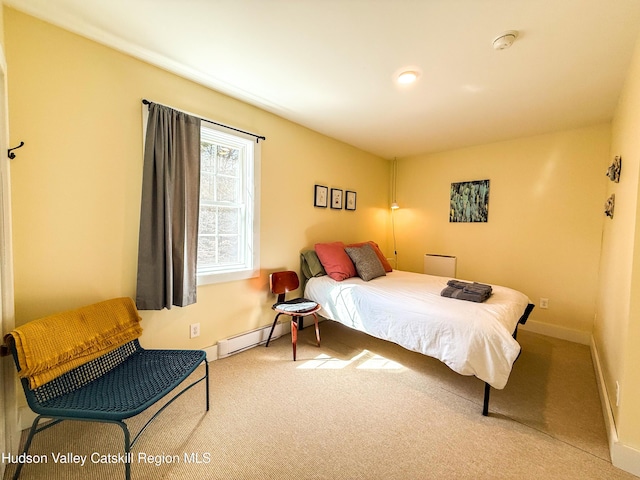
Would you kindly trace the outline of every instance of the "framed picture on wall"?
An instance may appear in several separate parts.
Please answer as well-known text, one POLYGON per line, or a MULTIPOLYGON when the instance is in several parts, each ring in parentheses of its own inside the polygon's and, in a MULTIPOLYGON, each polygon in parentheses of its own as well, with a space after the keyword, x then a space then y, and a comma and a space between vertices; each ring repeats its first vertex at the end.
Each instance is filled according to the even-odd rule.
POLYGON ((345 209, 347 210, 354 211, 356 210, 356 192, 354 191, 346 191, 345 209))
POLYGON ((343 191, 342 189, 338 189, 332 188, 331 191, 331 208, 334 209, 342 209, 342 201, 343 191))
POLYGON ((489 199, 490 179, 485 180, 481 180, 452 183, 450 190, 450 197, 449 222, 488 222, 488 211, 489 199))
POLYGON ((328 206, 328 187, 320 185, 315 185, 314 194, 314 207, 318 207, 325 208, 328 206))

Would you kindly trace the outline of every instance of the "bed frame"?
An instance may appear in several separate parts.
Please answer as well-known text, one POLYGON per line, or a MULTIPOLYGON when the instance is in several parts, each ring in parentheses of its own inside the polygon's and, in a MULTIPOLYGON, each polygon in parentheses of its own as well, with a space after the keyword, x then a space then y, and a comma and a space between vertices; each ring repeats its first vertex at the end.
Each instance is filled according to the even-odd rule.
MULTIPOLYGON (((305 250, 301 252, 300 260, 301 264, 301 276, 303 279, 302 286, 303 292, 308 280, 313 277, 325 275, 324 269, 316 264, 315 263, 316 258, 313 257, 316 255, 310 255, 311 250, 305 250)), ((525 324, 535 306, 534 304, 529 303, 526 307, 516 326, 512 335, 515 340, 517 340, 518 327, 525 324)), ((489 406, 491 387, 489 383, 485 382, 482 416, 488 416, 489 412, 489 406)), ((301 324, 299 324, 299 330, 305 327, 301 324)))
MULTIPOLYGON (((534 304, 529 303, 525 309, 524 313, 520 318, 512 335, 514 339, 518 340, 517 339, 518 328, 520 324, 525 324, 530 314, 535 306, 534 304)), ((485 382, 484 393, 482 416, 488 416, 489 403, 490 397, 491 386, 485 382)), ((516 362, 519 357, 519 354, 517 359, 516 357, 516 362)))

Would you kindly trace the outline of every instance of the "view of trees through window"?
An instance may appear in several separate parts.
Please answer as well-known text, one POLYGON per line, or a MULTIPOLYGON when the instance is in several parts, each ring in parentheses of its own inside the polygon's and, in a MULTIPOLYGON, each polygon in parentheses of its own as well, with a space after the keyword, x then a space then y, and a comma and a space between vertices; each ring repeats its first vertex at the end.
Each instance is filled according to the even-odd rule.
POLYGON ((201 143, 201 180, 198 255, 198 269, 213 269, 243 262, 243 219, 242 170, 242 161, 240 149, 209 141, 204 139, 201 143))

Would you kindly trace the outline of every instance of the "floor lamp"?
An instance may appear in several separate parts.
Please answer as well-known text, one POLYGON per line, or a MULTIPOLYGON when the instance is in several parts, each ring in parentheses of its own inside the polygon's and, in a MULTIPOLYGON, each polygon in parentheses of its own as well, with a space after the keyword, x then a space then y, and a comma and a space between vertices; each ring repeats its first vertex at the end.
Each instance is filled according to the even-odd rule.
POLYGON ((394 214, 395 210, 400 209, 396 199, 397 168, 397 161, 394 157, 392 168, 392 196, 391 211, 392 229, 393 241, 395 264, 395 268, 398 269, 398 264, 397 251, 395 229, 395 216, 394 214))

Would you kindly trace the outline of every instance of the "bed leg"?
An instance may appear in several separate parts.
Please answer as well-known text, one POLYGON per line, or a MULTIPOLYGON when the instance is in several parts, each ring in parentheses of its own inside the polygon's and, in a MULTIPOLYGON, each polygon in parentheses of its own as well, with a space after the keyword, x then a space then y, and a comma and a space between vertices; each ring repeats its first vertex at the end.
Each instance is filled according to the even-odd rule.
POLYGON ((488 416, 488 412, 490 393, 490 385, 487 383, 485 383, 484 393, 483 412, 482 411, 483 416, 488 416))

